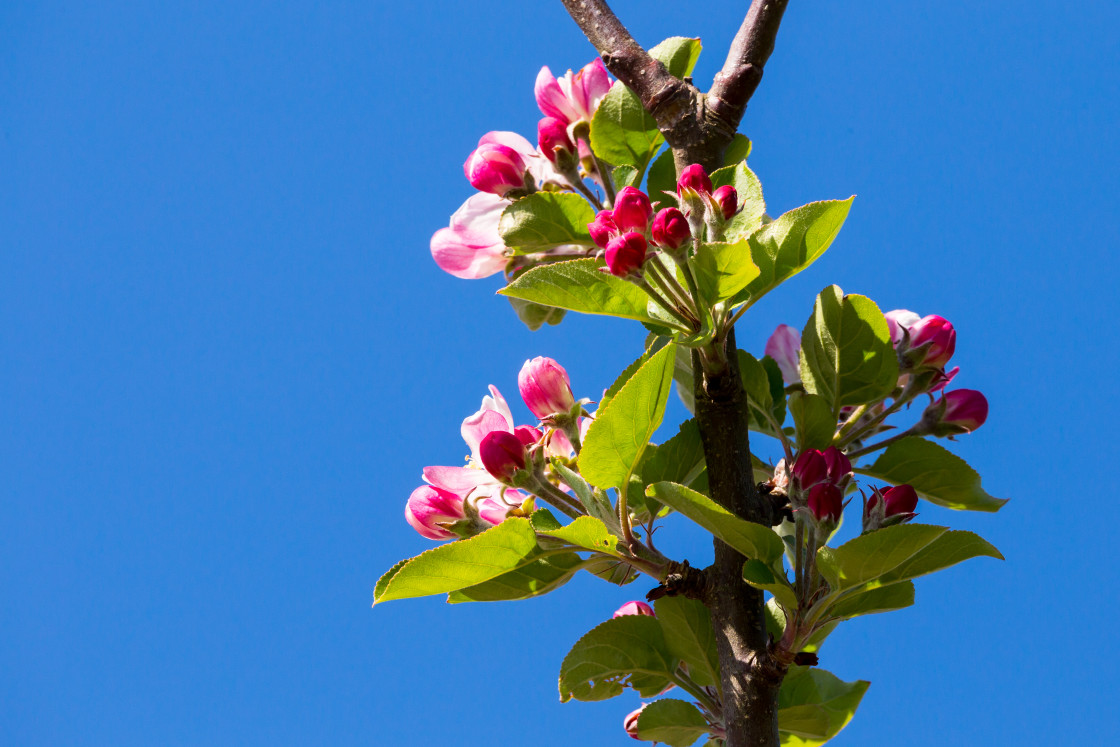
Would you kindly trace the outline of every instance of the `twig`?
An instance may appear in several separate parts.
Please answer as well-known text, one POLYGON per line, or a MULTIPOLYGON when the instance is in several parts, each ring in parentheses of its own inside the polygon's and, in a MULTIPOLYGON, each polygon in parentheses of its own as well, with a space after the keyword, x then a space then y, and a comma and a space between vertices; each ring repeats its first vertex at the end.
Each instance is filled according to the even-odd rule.
POLYGON ((707 98, 708 107, 721 120, 735 130, 741 120, 748 102, 761 81, 764 66, 774 49, 776 37, 788 0, 753 0, 743 23, 732 42, 727 58, 722 69, 715 77, 707 98))

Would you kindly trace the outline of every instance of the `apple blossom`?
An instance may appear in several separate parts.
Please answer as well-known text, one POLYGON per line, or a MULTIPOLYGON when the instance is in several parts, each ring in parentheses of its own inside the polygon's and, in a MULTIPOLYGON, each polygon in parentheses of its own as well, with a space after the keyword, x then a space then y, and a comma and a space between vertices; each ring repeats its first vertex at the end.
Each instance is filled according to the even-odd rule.
POLYGON ((770 357, 777 363, 784 382, 789 385, 801 382, 800 375, 799 361, 801 338, 798 330, 788 325, 780 324, 772 334, 765 345, 764 354, 770 357))
POLYGON ((559 413, 566 413, 572 409, 574 400, 568 375, 564 368, 552 358, 537 357, 525 362, 518 375, 518 383, 520 394, 531 412, 540 419, 559 413))
POLYGON ((929 432, 940 436, 971 432, 979 428, 987 419, 989 407, 985 396, 980 391, 965 389, 949 391, 929 406, 923 414, 922 424, 929 432))
POLYGON ((588 231, 594 243, 602 249, 606 248, 611 239, 619 235, 620 233, 619 229, 613 218, 613 211, 609 210, 602 210, 596 216, 593 222, 588 225, 588 231))
POLYGON ((495 195, 487 193, 478 193, 469 198, 451 217, 450 226, 439 230, 432 237, 430 247, 433 258, 441 269, 457 277, 465 279, 476 279, 486 277, 501 271, 507 263, 506 248, 498 232, 498 224, 502 212, 509 202, 495 195))
POLYGON ((843 507, 843 494, 839 488, 829 483, 822 483, 813 487, 809 492, 807 503, 810 511, 815 519, 819 522, 834 523, 839 521, 843 507))
POLYGON ((653 214, 652 206, 648 196, 640 190, 628 186, 622 188, 617 194, 614 204, 612 215, 613 221, 620 231, 624 232, 631 231, 642 233, 646 231, 653 214))
POLYGON ((719 206, 721 212, 724 220, 729 220, 734 216, 738 209, 738 198, 736 189, 732 186, 728 185, 724 185, 714 190, 712 194, 712 198, 715 204, 719 206))
POLYGON ((636 740, 640 740, 637 724, 639 716, 648 704, 642 704, 641 707, 633 711, 626 716, 624 720, 624 729, 629 736, 636 740))
POLYGON ((678 249, 691 239, 691 232, 688 221, 679 209, 672 207, 668 207, 659 211, 654 218, 651 227, 651 233, 654 243, 661 248, 671 251, 678 249))
POLYGON ((612 86, 605 66, 600 59, 595 59, 575 74, 570 70, 558 80, 547 66, 542 67, 535 82, 534 93, 539 108, 546 117, 554 117, 569 125, 579 122, 590 122, 600 102, 612 86))
POLYGON ((464 164, 464 172, 469 182, 478 190, 501 196, 515 189, 519 189, 525 186, 526 163, 518 151, 506 145, 491 143, 481 143, 470 155, 464 164))
POLYGON ((426 538, 435 540, 454 539, 458 536, 446 527, 466 517, 461 497, 449 491, 427 485, 414 489, 405 506, 405 519, 419 533, 426 538))
POLYGON ((514 475, 525 468, 528 456, 525 443, 515 434, 507 431, 496 430, 487 434, 480 443, 479 448, 481 458, 484 468, 495 478, 507 484, 512 482, 514 475))
POLYGON ((640 269, 645 261, 648 245, 644 236, 636 232, 630 232, 614 238, 609 242, 605 252, 604 258, 611 273, 618 277, 624 277, 640 269))
POLYGON ((694 164, 687 167, 682 171, 677 184, 678 195, 683 198, 687 192, 693 192, 700 195, 709 195, 712 191, 712 182, 704 168, 698 164, 694 164))
POLYGON ((552 163, 556 165, 559 159, 571 160, 572 153, 577 149, 568 134, 566 125, 562 120, 552 117, 544 117, 538 124, 538 138, 539 152, 552 163))
POLYGON ((655 616, 653 608, 645 602, 637 601, 630 601, 621 606, 611 617, 616 618, 624 616, 633 615, 655 616))

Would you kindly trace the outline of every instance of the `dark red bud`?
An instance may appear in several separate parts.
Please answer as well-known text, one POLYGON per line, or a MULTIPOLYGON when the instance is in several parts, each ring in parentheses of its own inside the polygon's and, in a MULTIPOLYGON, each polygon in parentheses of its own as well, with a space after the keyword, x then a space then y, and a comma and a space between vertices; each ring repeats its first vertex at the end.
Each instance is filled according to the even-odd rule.
POLYGON ((712 183, 710 178, 702 166, 698 164, 694 164, 684 169, 678 180, 677 190, 679 195, 686 190, 691 190, 702 195, 710 194, 712 190, 712 183))
POLYGON ((631 231, 642 233, 646 231, 653 212, 649 197, 641 191, 633 187, 628 187, 621 188, 616 197, 613 207, 613 219, 619 230, 624 232, 631 231))
POLYGON ((916 509, 918 501, 918 496, 914 488, 907 484, 887 488, 881 492, 885 507, 885 516, 892 516, 900 514, 912 514, 916 509))
POLYGON ((630 232, 612 239, 608 244, 605 253, 604 258, 611 273, 619 278, 630 274, 641 267, 645 261, 648 245, 644 236, 636 232, 630 232))
POLYGON ((486 470, 494 477, 506 483, 510 482, 517 471, 525 468, 527 455, 526 446, 516 434, 505 431, 491 431, 482 440, 479 445, 479 455, 486 470))
POLYGON ((691 239, 690 227, 687 220, 681 211, 677 208, 669 207, 659 211, 652 222, 651 232, 654 243, 665 249, 675 250, 691 239))
POLYGON ((843 495, 840 489, 834 485, 827 483, 821 483, 811 489, 807 501, 809 509, 817 521, 839 522, 843 507, 843 495))
POLYGON ((725 220, 730 220, 735 214, 738 208, 737 191, 733 186, 727 185, 718 188, 712 193, 712 197, 720 209, 725 220))
POLYGON ((613 213, 609 210, 603 210, 598 213, 594 221, 588 225, 588 230, 594 243, 601 248, 605 249, 612 238, 621 233, 613 219, 613 213))

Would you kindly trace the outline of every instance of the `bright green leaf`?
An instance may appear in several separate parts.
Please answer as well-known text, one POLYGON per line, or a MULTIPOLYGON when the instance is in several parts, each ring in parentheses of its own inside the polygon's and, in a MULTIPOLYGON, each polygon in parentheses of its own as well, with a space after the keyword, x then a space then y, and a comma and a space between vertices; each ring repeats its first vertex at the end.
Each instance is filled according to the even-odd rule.
POLYGON ((680 424, 678 433, 662 444, 652 449, 642 465, 641 480, 644 485, 667 481, 689 486, 705 471, 705 459, 698 426, 694 418, 680 424))
POLYGON ((635 167, 628 165, 621 165, 614 168, 611 172, 612 181, 616 190, 620 190, 626 186, 637 187, 642 175, 635 167))
POLYGON ((700 602, 680 596, 666 596, 655 601, 656 615, 661 624, 669 651, 676 657, 688 664, 690 677, 700 686, 712 686, 719 683, 719 665, 714 633, 708 608, 700 602))
POLYGON ((826 400, 821 396, 796 392, 789 397, 789 410, 794 422, 796 440, 799 452, 809 449, 826 449, 831 442, 837 425, 837 420, 826 400))
POLYGON ((558 325, 562 320, 566 313, 564 309, 546 306, 510 297, 507 298, 518 317, 531 331, 536 331, 545 324, 558 325))
POLYGON ((670 747, 689 747, 709 731, 708 723, 701 711, 693 704, 685 701, 665 698, 655 701, 645 706, 637 720, 638 735, 640 739, 664 744, 670 747))
MULTIPOLYGON (((724 230, 726 241, 733 242, 747 239, 761 226, 766 210, 761 184, 758 179, 745 163, 737 163, 715 171, 711 176, 714 187, 729 185, 735 187, 740 210, 727 224, 724 230)), ((748 153, 750 145, 747 140, 748 153)))
POLYGON ((545 305, 583 313, 605 315, 647 321, 654 321, 646 311, 648 296, 640 287, 598 269, 606 266, 602 260, 589 258, 542 265, 530 270, 498 292, 503 295, 545 305))
POLYGON ((909 483, 921 496, 934 503, 957 510, 998 511, 1008 500, 990 496, 981 486, 981 477, 966 462, 934 442, 919 437, 910 437, 891 444, 871 466, 855 468, 855 472, 895 484, 909 483))
POLYGON ((703 243, 693 257, 691 262, 701 296, 711 304, 717 303, 733 297, 759 275, 759 270, 752 260, 749 244, 745 239, 735 243, 703 243))
POLYGON ((677 661, 668 650, 660 624, 655 618, 641 615, 628 615, 605 621, 583 636, 573 647, 562 662, 559 683, 561 701, 566 702, 572 698, 585 701, 603 700, 620 694, 626 686, 634 687, 642 697, 652 697, 664 690, 677 666, 677 661))
POLYGON ((849 211, 853 198, 847 200, 814 202, 795 209, 766 224, 749 237, 753 259, 761 274, 732 302, 736 304, 749 300, 751 305, 782 282, 808 267, 828 248, 838 233, 849 211))
POLYGON ((753 587, 761 590, 770 592, 787 610, 796 610, 798 606, 796 592, 783 573, 776 573, 772 566, 757 560, 749 560, 744 564, 743 573, 744 580, 753 587))
POLYGON ((736 133, 731 142, 727 147, 724 154, 723 166, 735 166, 748 158, 752 150, 752 143, 750 139, 740 133, 736 133))
POLYGON ((822 740, 807 742, 790 742, 790 744, 820 744, 838 734, 852 718, 870 683, 863 681, 845 683, 826 670, 795 666, 790 669, 781 685, 778 701, 779 709, 778 714, 779 730, 785 734, 805 740, 822 740))
POLYGON ((623 487, 637 466, 649 443, 649 439, 661 423, 671 386, 675 345, 670 344, 661 349, 642 366, 604 407, 600 407, 586 434, 578 461, 581 473, 589 482, 602 488, 623 487))
POLYGON ((734 515, 704 495, 681 485, 669 482, 661 482, 649 487, 646 492, 660 502, 672 508, 701 526, 748 558, 758 559, 770 564, 783 553, 783 541, 771 528, 745 520, 734 515))
POLYGON ((595 212, 586 199, 577 194, 558 192, 538 192, 514 201, 503 211, 499 224, 499 233, 507 246, 515 246, 522 250, 542 250, 566 244, 581 244, 589 246, 593 244, 586 226, 595 219, 595 212))
POLYGON ((831 285, 817 296, 813 314, 804 328, 801 343, 801 378, 807 392, 824 397, 835 414, 845 405, 858 405, 875 402, 888 396, 897 384, 899 372, 897 356, 891 343, 890 332, 883 314, 870 299, 859 295, 845 295, 837 285, 831 285))
POLYGON ((539 557, 525 566, 503 574, 480 584, 448 593, 448 603, 503 601, 528 599, 551 592, 567 583, 587 562, 575 553, 563 553, 539 557))
POLYGON ((671 148, 666 148, 651 164, 647 181, 647 192, 652 202, 661 203, 661 207, 676 205, 676 201, 664 193, 668 192, 675 195, 677 178, 673 153, 671 148))
POLYGON ((386 583, 379 582, 376 589, 375 603, 450 592, 479 584, 534 562, 537 548, 536 534, 527 518, 507 518, 500 524, 474 537, 441 545, 409 560, 400 567, 395 566, 387 575, 392 574, 386 583))
POLYGON ((540 532, 542 534, 562 540, 572 545, 588 550, 613 555, 619 555, 618 544, 618 537, 613 536, 601 520, 588 516, 583 516, 575 519, 572 523, 557 529, 540 532))
POLYGON ((872 588, 867 591, 843 598, 829 609, 828 614, 834 618, 846 619, 858 616, 881 613, 905 608, 914 604, 915 592, 914 584, 910 580, 885 586, 872 588))
POLYGON ((673 76, 683 79, 691 74, 702 50, 700 39, 684 37, 670 37, 657 45, 650 50, 650 55, 662 63, 673 76))

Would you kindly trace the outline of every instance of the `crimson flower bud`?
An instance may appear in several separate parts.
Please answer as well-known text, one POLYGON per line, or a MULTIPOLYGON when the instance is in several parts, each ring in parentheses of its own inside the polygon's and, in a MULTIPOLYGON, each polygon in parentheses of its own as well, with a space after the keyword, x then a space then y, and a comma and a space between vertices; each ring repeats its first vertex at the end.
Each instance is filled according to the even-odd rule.
POLYGON ((527 425, 523 425, 514 428, 514 434, 527 448, 540 441, 543 436, 542 432, 538 429, 532 426, 527 425))
POLYGON ((466 517, 462 499, 452 492, 428 485, 424 485, 414 490, 407 501, 405 509, 405 520, 425 538, 436 540, 454 539, 458 536, 446 527, 466 517))
POLYGON ((653 242, 658 246, 671 251, 679 248, 691 239, 690 227, 686 218, 678 208, 668 207, 659 211, 654 218, 651 228, 653 242))
POLYGON ((619 229, 613 218, 613 213, 609 210, 603 210, 597 214, 594 221, 588 225, 588 230, 594 243, 602 249, 606 248, 610 240, 620 233, 619 229))
POLYGON ((642 234, 635 232, 630 232, 614 238, 608 243, 605 253, 604 258, 611 273, 618 277, 624 277, 641 268, 645 260, 648 246, 646 239, 642 234))
POLYGON ((961 389, 948 392, 928 407, 922 418, 936 436, 975 431, 986 421, 989 409, 987 400, 981 392, 974 390, 961 389))
POLYGON ((553 117, 546 117, 541 119, 538 125, 538 143, 540 152, 551 162, 555 164, 561 154, 571 155, 577 148, 569 136, 565 122, 553 117))
POLYGON ((952 356, 955 349, 955 343, 956 333, 951 323, 942 317, 935 315, 929 315, 921 319, 909 328, 911 348, 917 348, 928 344, 923 359, 917 364, 935 368, 942 368, 952 356))
POLYGON ((679 178, 677 186, 678 195, 682 196, 687 189, 703 195, 712 193, 712 183, 710 178, 702 166, 698 164, 693 164, 684 169, 679 178))
POLYGON ((571 410, 574 404, 574 399, 568 375, 563 367, 553 359, 545 357, 538 357, 525 362, 518 375, 518 384, 520 393, 530 411, 538 418, 542 419, 557 413, 566 413, 571 410))
POLYGON ((734 216, 738 209, 737 192, 733 186, 725 185, 716 189, 712 194, 712 198, 719 207, 722 213, 724 220, 729 220, 734 216))
POLYGON ((621 189, 617 194, 613 207, 613 219, 620 231, 636 231, 643 234, 646 230, 653 213, 652 207, 649 197, 637 188, 628 186, 621 189))
POLYGON ((800 454, 794 464, 791 475, 797 480, 800 489, 808 489, 828 479, 828 463, 820 450, 806 450, 800 454))
POLYGON ((850 460, 837 448, 832 446, 821 452, 821 454, 827 466, 827 481, 834 485, 840 485, 852 470, 850 460))
POLYGON ((880 493, 885 506, 885 516, 889 517, 904 514, 913 514, 917 506, 918 496, 914 488, 908 484, 904 484, 887 488, 880 493))
POLYGON ((647 704, 643 704, 640 708, 627 715, 624 720, 624 728, 627 734, 635 740, 639 740, 637 723, 640 715, 647 704))
POLYGON ((525 468, 527 459, 527 453, 526 446, 518 436, 507 431, 495 430, 487 434, 479 444, 479 455, 485 469, 494 477, 504 483, 510 483, 516 472, 525 468))
POLYGON ((807 502, 810 511, 817 521, 834 523, 839 521, 843 507, 843 494, 839 488, 829 483, 822 483, 813 487, 809 492, 807 502))
POLYGON ((495 143, 484 143, 471 153, 464 165, 464 172, 469 182, 477 189, 497 195, 503 196, 512 189, 525 187, 526 165, 521 155, 511 147, 495 143))
POLYGON ((893 345, 897 348, 905 335, 909 333, 910 328, 922 319, 915 313, 911 311, 903 309, 897 309, 885 313, 884 316, 887 322, 893 345))
POLYGON ((655 616, 654 611, 651 606, 644 602, 638 601, 630 601, 620 607, 611 617, 614 618, 630 615, 634 615, 655 616))

